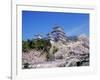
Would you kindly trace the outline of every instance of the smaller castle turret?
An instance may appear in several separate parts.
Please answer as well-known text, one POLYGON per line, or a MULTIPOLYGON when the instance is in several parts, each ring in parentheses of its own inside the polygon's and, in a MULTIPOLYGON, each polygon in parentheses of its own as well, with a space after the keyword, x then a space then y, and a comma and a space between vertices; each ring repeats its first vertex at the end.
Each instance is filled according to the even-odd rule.
POLYGON ((38 34, 34 36, 36 37, 34 38, 38 39, 42 39, 43 36, 40 34, 38 34))

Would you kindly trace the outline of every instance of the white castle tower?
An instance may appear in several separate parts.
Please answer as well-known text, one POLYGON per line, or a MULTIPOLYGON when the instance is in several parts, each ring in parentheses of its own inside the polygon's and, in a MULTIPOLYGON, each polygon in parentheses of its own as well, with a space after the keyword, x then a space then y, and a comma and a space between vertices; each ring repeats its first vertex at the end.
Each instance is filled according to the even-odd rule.
POLYGON ((67 38, 64 32, 64 29, 59 26, 55 26, 57 27, 54 27, 52 33, 51 31, 51 36, 52 34, 56 42, 57 41, 66 41, 66 37, 67 38))

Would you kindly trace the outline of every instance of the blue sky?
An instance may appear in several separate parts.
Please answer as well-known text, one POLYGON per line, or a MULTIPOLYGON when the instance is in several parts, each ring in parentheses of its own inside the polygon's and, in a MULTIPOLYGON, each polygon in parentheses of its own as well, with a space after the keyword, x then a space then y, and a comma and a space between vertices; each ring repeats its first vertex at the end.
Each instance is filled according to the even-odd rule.
POLYGON ((56 25, 58 25, 62 27, 63 27, 64 31, 65 31, 66 35, 71 36, 77 35, 76 36, 83 34, 87 34, 85 35, 89 36, 89 14, 77 13, 64 13, 58 12, 60 13, 56 12, 43 12, 27 11, 22 11, 22 30, 23 40, 31 39, 34 38, 35 33, 36 34, 42 34, 44 36, 49 32, 51 32, 53 27, 56 25))

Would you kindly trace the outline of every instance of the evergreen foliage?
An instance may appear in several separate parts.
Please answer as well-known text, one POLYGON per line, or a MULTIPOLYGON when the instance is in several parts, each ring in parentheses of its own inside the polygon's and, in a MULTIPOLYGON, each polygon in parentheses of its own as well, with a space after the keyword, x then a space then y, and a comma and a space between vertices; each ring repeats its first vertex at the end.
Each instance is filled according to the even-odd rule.
POLYGON ((22 51, 25 52, 26 52, 32 49, 41 50, 43 50, 47 52, 50 48, 51 44, 50 44, 49 40, 41 39, 31 39, 33 40, 22 41, 22 51))

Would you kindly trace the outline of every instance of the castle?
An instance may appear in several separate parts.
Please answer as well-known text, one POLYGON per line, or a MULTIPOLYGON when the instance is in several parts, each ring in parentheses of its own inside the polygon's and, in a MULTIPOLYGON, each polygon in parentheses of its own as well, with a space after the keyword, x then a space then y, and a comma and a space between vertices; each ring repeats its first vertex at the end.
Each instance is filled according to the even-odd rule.
MULTIPOLYGON (((67 39, 67 37, 65 33, 63 28, 59 26, 57 26, 53 27, 53 30, 49 33, 47 35, 47 39, 54 41, 66 41, 67 39)), ((35 35, 37 39, 42 39, 43 38, 41 34, 37 34, 39 35, 35 35)))

